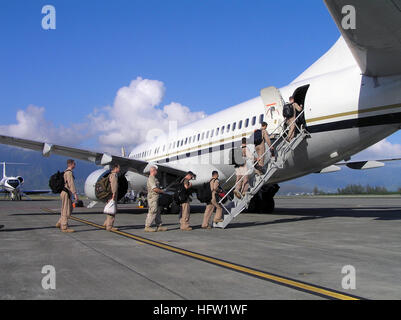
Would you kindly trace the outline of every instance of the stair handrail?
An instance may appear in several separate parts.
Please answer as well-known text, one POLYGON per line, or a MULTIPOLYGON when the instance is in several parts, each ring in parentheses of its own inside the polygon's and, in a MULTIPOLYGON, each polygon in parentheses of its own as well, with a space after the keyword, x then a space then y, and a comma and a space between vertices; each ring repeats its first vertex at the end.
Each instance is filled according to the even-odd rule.
MULTIPOLYGON (((303 109, 296 118, 288 125, 286 129, 283 130, 278 139, 270 146, 267 149, 259 158, 264 158, 269 151, 276 145, 287 131, 289 131, 292 125, 295 124, 296 128, 301 131, 296 122, 303 113, 304 115, 304 111, 303 109)), ((235 184, 225 195, 219 202, 219 204, 223 206, 225 208, 223 201, 235 190, 237 186, 245 177, 244 175, 240 180, 235 183, 235 184)), ((259 162, 259 160, 256 160, 252 167, 248 169, 246 176, 247 176, 254 170, 256 166, 259 162)), ((279 128, 283 126, 286 122, 289 119, 284 119, 284 121, 280 123, 280 125, 273 131, 271 135, 279 128)), ((228 179, 230 179, 236 174, 234 171, 234 174, 228 179)), ((229 181, 230 180, 227 180, 225 184, 229 181)))
MULTIPOLYGON (((281 129, 284 130, 284 124, 286 123, 287 119, 284 119, 273 131, 270 135, 276 134, 275 133, 279 128, 283 128, 281 129)), ((234 170, 234 173, 227 179, 222 187, 224 187, 235 175, 236 177, 236 173, 234 170)), ((284 132, 283 130, 282 132, 284 132)))

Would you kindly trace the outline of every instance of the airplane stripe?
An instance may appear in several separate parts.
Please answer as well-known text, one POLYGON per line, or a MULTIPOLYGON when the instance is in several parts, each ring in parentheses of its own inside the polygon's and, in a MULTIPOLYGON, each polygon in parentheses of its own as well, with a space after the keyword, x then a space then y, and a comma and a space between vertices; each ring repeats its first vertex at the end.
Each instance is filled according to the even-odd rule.
MULTIPOLYGON (((239 145, 242 141, 237 139, 244 137, 248 137, 254 132, 252 131, 226 138, 221 139, 214 142, 210 142, 190 148, 185 149, 177 152, 144 160, 150 162, 155 161, 160 164, 185 159, 228 149, 239 145), (223 143, 220 145, 216 145, 216 143, 223 143)), ((345 129, 380 125, 401 123, 401 113, 390 113, 379 115, 352 119, 319 124, 307 127, 308 132, 313 133, 326 132, 345 129)), ((345 116, 362 114, 392 109, 401 108, 401 104, 397 104, 395 105, 383 106, 363 110, 337 114, 306 120, 307 124, 327 119, 332 119, 345 116)))
POLYGON ((401 104, 397 104, 393 105, 383 106, 371 108, 368 109, 358 110, 347 112, 329 115, 315 118, 312 118, 308 120, 306 120, 307 124, 314 122, 342 117, 353 115, 356 115, 368 113, 380 111, 401 108, 401 104))
POLYGON ((365 127, 381 125, 397 124, 401 123, 401 113, 391 113, 389 114, 379 115, 375 116, 359 118, 340 121, 338 121, 311 126, 307 126, 307 130, 311 133, 326 132, 338 130, 342 130, 344 129, 365 127))

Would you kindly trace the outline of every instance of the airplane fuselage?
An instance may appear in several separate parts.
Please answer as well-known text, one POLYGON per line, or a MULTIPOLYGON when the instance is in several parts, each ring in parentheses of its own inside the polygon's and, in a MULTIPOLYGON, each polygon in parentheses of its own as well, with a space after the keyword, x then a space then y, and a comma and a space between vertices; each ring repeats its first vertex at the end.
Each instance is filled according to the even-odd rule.
MULTIPOLYGON (((292 154, 287 161, 284 169, 279 170, 268 183, 278 183, 319 171, 342 160, 347 160, 352 156, 382 140, 400 129, 401 119, 401 76, 378 78, 364 77, 351 55, 343 52, 347 60, 333 67, 333 51, 345 51, 340 39, 336 45, 302 77, 279 91, 285 100, 302 88, 307 88, 303 96, 306 127, 310 135, 292 154)), ((176 168, 185 168, 197 174, 196 186, 209 180, 213 170, 218 170, 222 181, 228 179, 234 172, 233 166, 229 164, 229 149, 239 145, 242 137, 249 137, 256 129, 260 128, 260 120, 269 118, 269 110, 260 96, 241 104, 224 110, 180 129, 168 136, 161 137, 154 142, 140 145, 131 152, 130 157, 150 162, 166 164, 176 168)), ((128 177, 135 191, 144 188, 146 180, 143 176, 132 174, 128 177)), ((268 127, 269 133, 275 129, 268 127)))

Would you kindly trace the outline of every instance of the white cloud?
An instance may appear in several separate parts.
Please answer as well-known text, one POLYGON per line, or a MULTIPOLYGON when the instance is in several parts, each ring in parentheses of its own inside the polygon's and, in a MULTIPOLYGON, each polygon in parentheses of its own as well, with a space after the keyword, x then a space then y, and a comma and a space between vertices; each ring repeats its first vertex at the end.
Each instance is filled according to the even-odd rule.
POLYGON ((372 159, 372 160, 377 159, 377 160, 395 157, 401 157, 401 144, 394 144, 390 142, 386 139, 385 139, 363 151, 356 156, 359 159, 369 160, 372 159))
POLYGON ((145 142, 151 136, 150 132, 155 130, 162 131, 167 134, 170 121, 176 121, 179 127, 205 117, 205 113, 201 112, 191 112, 189 108, 178 103, 173 102, 163 107, 160 107, 165 91, 164 84, 160 81, 138 78, 132 81, 128 87, 121 88, 117 93, 113 106, 97 110, 89 116, 92 128, 96 132, 100 133, 99 140, 100 144, 107 147, 133 146, 145 142))
POLYGON ((95 109, 88 116, 86 122, 69 126, 56 126, 45 118, 45 108, 31 105, 24 110, 17 111, 17 124, 0 126, 0 133, 5 135, 66 145, 78 145, 91 137, 97 139, 99 145, 95 149, 118 152, 122 146, 129 148, 146 141, 153 129, 157 129, 159 133, 162 131, 167 134, 170 122, 175 121, 179 127, 205 117, 205 112, 193 112, 187 107, 175 102, 162 106, 161 105, 165 92, 165 88, 163 82, 138 77, 127 86, 118 90, 113 105, 99 109, 95 109))
POLYGON ((82 130, 83 126, 81 125, 76 125, 69 127, 60 126, 58 127, 51 122, 45 119, 45 108, 31 105, 24 110, 18 110, 16 116, 17 124, 5 125, 0 126, 0 133, 5 135, 47 142, 55 142, 59 144, 64 144, 71 145, 80 143, 84 137, 82 130))

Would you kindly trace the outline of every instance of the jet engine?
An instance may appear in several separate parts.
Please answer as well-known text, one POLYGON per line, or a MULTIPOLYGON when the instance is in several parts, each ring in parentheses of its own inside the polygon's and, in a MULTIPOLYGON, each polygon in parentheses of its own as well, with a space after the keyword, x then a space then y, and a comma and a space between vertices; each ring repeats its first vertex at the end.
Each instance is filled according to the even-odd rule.
MULTIPOLYGON (((110 170, 106 169, 99 169, 90 174, 86 180, 84 190, 87 197, 91 200, 96 201, 100 201, 96 198, 95 187, 96 183, 101 179, 104 177, 108 176, 110 174, 110 170)), ((118 200, 120 200, 124 197, 127 192, 128 188, 128 182, 124 174, 119 174, 118 185, 119 185, 118 192, 118 200)))

